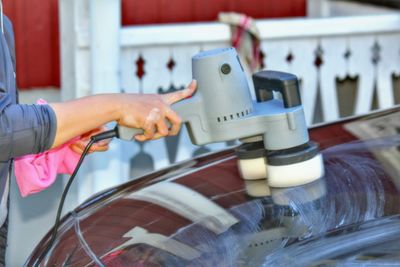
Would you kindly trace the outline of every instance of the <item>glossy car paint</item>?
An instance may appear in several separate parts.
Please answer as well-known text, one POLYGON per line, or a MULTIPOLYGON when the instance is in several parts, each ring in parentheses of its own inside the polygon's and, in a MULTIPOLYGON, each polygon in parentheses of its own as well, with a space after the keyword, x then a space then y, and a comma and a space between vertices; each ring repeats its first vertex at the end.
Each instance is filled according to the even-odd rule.
MULTIPOLYGON (((400 137, 400 106, 389 110, 320 126, 310 129, 311 140, 319 143, 323 154, 326 174, 319 180, 308 185, 284 189, 268 188, 266 180, 245 182, 239 175, 234 149, 214 153, 176 165, 98 194, 65 217, 57 241, 47 257, 45 266, 99 266, 99 259, 108 266, 306 266, 316 264, 351 264, 397 262, 399 258, 398 248, 400 243, 400 196, 399 153, 400 137)), ((27 262, 27 266, 32 266, 48 242, 49 233, 35 249, 27 262)))

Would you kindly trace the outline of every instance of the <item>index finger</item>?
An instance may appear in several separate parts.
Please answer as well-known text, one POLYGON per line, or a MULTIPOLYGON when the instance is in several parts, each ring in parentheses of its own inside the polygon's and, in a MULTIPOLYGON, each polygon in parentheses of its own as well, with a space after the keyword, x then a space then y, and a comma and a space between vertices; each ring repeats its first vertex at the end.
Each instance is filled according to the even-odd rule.
POLYGON ((195 91, 197 86, 197 81, 193 79, 186 89, 172 93, 162 95, 162 99, 169 105, 170 105, 188 97, 192 95, 195 91))

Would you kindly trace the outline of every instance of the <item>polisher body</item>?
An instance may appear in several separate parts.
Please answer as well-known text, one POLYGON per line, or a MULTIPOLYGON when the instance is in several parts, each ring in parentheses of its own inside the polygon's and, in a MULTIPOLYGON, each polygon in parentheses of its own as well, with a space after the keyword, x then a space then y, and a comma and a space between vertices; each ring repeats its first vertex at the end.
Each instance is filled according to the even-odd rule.
MULTIPOLYGON (((262 171, 255 174, 249 172, 246 168, 254 164, 244 164, 241 173, 250 173, 243 179, 255 179, 265 173, 271 180, 273 186, 282 187, 304 184, 317 179, 316 175, 323 174, 323 167, 319 156, 314 153, 312 158, 305 158, 301 157, 303 146, 309 142, 308 131, 301 102, 297 77, 291 74, 272 71, 262 71, 253 75, 253 81, 257 100, 252 100, 246 75, 234 48, 223 48, 198 53, 192 59, 192 77, 198 81, 198 87, 194 96, 173 105, 173 109, 180 115, 188 130, 192 143, 198 145, 241 139, 250 139, 254 137, 263 140, 264 148, 268 151, 279 151, 279 164, 270 163, 268 154, 266 164, 262 164, 262 160, 255 162, 257 166, 266 168, 266 172, 262 171), (295 169, 299 168, 306 171, 307 175, 297 175, 295 169), (274 99, 273 91, 281 93, 282 99, 274 99), (293 148, 300 148, 294 151, 294 156, 290 154, 293 148), (302 163, 306 163, 306 169, 300 168, 302 163), (318 169, 314 171, 305 170, 312 167, 318 169), (285 163, 285 150, 289 153, 285 163)), ((137 129, 131 129, 119 126, 119 132, 120 138, 129 140, 142 131, 137 129)), ((309 153, 305 146, 305 154, 309 153)))
POLYGON ((302 104, 286 108, 281 100, 275 99, 260 102, 252 100, 246 76, 235 50, 231 48, 225 48, 200 53, 192 58, 193 77, 198 83, 198 88, 196 93, 192 98, 176 104, 174 108, 182 117, 187 126, 192 142, 197 145, 240 139, 259 135, 263 136, 265 148, 269 150, 277 150, 290 148, 308 142, 309 138, 302 104))

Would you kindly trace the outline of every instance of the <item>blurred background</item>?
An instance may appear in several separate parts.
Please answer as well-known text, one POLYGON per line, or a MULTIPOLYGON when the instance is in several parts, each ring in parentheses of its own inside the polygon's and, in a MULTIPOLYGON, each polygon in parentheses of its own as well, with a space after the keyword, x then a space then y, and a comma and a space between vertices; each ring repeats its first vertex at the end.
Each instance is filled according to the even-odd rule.
MULTIPOLYGON (((318 0, 125 0, 3 0, 4 11, 14 24, 17 60, 17 77, 21 103, 34 103, 40 97, 50 102, 63 101, 91 94, 111 92, 164 93, 182 89, 191 79, 191 57, 197 52, 218 47, 235 46, 249 76, 254 72, 265 68, 295 73, 300 78, 302 99, 308 124, 327 122, 377 109, 384 109, 400 103, 400 27, 399 0, 371 0, 349 1, 318 0)), ((94 193, 180 161, 234 144, 234 142, 196 147, 191 144, 186 131, 182 131, 179 136, 143 144, 114 141, 109 152, 88 157, 69 196, 66 211, 71 210, 94 193)), ((21 198, 14 180, 12 186, 8 262, 8 266, 21 266, 33 248, 53 224, 56 209, 66 178, 61 176, 52 188, 27 198, 21 198)))

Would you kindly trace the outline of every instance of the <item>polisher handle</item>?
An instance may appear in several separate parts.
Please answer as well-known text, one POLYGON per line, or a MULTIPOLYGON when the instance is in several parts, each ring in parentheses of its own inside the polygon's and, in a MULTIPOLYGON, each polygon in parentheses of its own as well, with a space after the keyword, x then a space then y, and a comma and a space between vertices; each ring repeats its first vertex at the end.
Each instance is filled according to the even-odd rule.
POLYGON ((258 102, 262 102, 272 100, 273 96, 272 91, 276 91, 281 93, 283 98, 284 106, 285 108, 289 108, 301 105, 301 101, 299 87, 298 78, 294 75, 289 73, 274 71, 261 71, 253 74, 253 81, 257 99, 258 102))
POLYGON ((117 132, 117 137, 120 139, 127 141, 132 141, 136 135, 139 135, 144 133, 143 129, 134 128, 126 127, 121 125, 117 125, 115 128, 115 129, 117 132))
MULTIPOLYGON (((136 128, 132 128, 120 125, 117 125, 115 128, 117 135, 118 138, 127 141, 132 141, 136 135, 140 135, 144 133, 144 130, 142 129, 136 128)), ((166 120, 166 124, 169 129, 172 126, 170 122, 166 120)))

